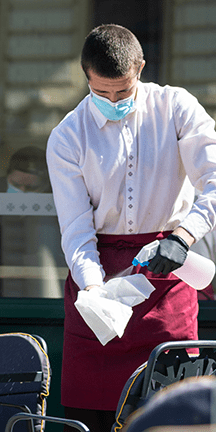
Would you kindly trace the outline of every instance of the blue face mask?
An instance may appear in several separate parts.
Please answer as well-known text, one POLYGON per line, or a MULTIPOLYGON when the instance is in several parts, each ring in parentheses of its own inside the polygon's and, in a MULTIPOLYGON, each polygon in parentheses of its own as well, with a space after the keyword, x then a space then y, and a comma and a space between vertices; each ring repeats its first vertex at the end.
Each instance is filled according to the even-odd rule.
POLYGON ((96 94, 91 90, 92 96, 92 100, 96 106, 104 116, 108 119, 113 121, 117 121, 123 119, 126 115, 135 110, 134 104, 134 100, 135 94, 125 99, 121 100, 118 101, 114 103, 112 102, 108 99, 103 97, 96 94))
POLYGON ((9 183, 8 184, 8 188, 6 192, 9 193, 23 193, 23 191, 15 187, 9 183))

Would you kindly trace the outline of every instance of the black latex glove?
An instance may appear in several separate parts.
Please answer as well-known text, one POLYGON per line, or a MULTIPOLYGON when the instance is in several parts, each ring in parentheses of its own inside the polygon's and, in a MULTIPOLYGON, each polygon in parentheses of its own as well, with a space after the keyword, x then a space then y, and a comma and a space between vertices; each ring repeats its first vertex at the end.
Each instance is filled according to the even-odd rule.
POLYGON ((186 258, 189 247, 185 241, 180 237, 176 235, 171 234, 165 239, 161 240, 157 250, 155 257, 151 260, 149 265, 148 270, 156 274, 162 273, 162 274, 166 275, 176 269, 182 266, 186 258))

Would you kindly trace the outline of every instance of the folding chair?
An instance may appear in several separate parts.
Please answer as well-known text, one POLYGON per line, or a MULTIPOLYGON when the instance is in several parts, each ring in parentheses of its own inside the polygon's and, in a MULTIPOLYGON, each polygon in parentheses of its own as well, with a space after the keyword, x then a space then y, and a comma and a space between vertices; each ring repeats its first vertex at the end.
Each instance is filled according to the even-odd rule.
POLYGON ((86 425, 81 422, 74 420, 63 419, 54 417, 42 416, 26 413, 18 413, 11 417, 7 423, 5 430, 5 432, 12 432, 14 426, 18 421, 23 420, 34 420, 39 419, 45 422, 46 421, 60 424, 64 424, 72 427, 75 428, 81 432, 90 432, 90 431, 86 425))
POLYGON ((44 432, 45 428, 45 422, 59 423, 72 426, 82 432, 90 432, 86 425, 78 421, 46 416, 46 399, 49 394, 51 375, 51 370, 47 350, 47 345, 45 341, 42 337, 23 333, 10 333, 0 335, 0 349, 1 353, 0 360, 0 431, 29 432, 44 432))
POLYGON ((216 412, 215 408, 216 400, 216 376, 199 376, 187 378, 182 381, 172 384, 156 394, 141 408, 136 411, 129 417, 125 426, 123 427, 122 432, 154 432, 211 432, 216 431, 216 412))
MULTIPOLYGON (((42 415, 46 415, 46 399, 49 394, 50 383, 51 379, 51 370, 47 350, 46 342, 41 337, 23 333, 9 333, 0 335, 0 417, 1 431, 4 431, 9 418, 20 411, 42 415)), ((45 423, 38 418, 33 425, 32 421, 21 421, 15 428, 15 432, 44 432, 45 423)))
POLYGON ((121 394, 116 412, 116 420, 112 428, 112 432, 119 432, 125 423, 127 418, 136 410, 143 405, 158 391, 168 386, 173 383, 180 381, 188 377, 194 376, 196 377, 206 375, 216 375, 216 341, 204 340, 202 341, 180 341, 166 342, 159 345, 152 351, 147 362, 141 365, 131 376, 126 383, 121 394), (200 355, 189 355, 186 350, 189 348, 202 348, 200 355))

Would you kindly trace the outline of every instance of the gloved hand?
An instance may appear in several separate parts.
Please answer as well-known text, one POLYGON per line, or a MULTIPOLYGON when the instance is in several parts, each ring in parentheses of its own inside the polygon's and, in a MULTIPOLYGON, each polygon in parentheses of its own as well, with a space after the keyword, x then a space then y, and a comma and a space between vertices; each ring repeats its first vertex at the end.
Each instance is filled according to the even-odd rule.
POLYGON ((151 260, 149 265, 148 270, 156 274, 162 273, 162 274, 166 275, 176 269, 182 266, 186 258, 189 247, 185 241, 180 237, 171 233, 166 239, 161 240, 156 253, 155 257, 151 260))

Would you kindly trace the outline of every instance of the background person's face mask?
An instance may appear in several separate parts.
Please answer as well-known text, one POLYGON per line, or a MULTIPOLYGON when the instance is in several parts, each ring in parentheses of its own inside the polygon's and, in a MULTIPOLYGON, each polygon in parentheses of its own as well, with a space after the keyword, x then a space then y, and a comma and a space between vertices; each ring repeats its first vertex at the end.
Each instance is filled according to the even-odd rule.
POLYGON ((108 119, 113 121, 117 121, 123 119, 126 115, 135 110, 134 103, 135 93, 129 97, 125 99, 120 100, 114 103, 112 102, 108 99, 104 97, 100 96, 96 94, 91 90, 92 98, 92 100, 96 106, 104 116, 108 119))
POLYGON ((16 187, 9 183, 8 182, 8 187, 6 192, 9 193, 25 193, 20 189, 16 188, 16 187))

